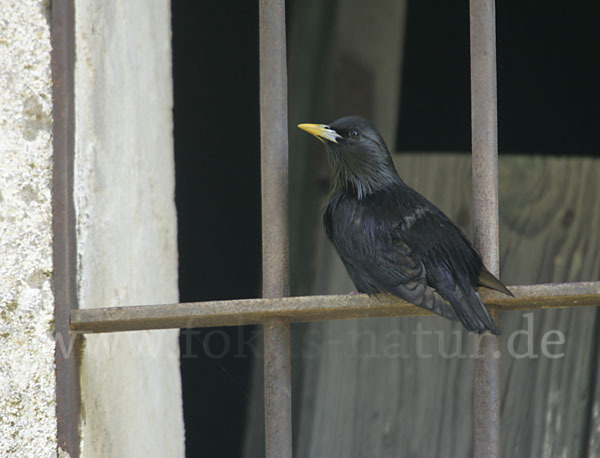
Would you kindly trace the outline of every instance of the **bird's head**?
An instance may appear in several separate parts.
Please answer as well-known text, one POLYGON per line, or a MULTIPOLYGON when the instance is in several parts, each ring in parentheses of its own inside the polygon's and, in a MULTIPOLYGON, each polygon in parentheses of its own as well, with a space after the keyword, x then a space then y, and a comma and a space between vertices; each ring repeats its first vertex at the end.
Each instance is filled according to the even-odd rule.
POLYGON ((334 191, 339 190, 354 191, 360 200, 369 194, 385 188, 400 181, 387 147, 382 137, 369 121, 359 116, 348 116, 339 119, 328 125, 322 124, 301 124, 297 126, 315 136, 325 144, 327 151, 332 173, 332 185, 334 191))

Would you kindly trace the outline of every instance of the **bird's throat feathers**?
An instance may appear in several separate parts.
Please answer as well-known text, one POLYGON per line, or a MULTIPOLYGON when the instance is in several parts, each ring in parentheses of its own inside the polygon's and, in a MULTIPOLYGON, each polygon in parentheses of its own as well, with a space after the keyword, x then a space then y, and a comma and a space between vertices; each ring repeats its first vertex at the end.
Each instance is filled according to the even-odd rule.
POLYGON ((363 160, 355 156, 346 156, 335 151, 329 151, 329 157, 331 170, 332 186, 331 192, 334 193, 341 191, 355 195, 358 201, 373 193, 387 188, 395 184, 403 183, 398 174, 388 153, 387 157, 381 157, 376 160, 363 160))

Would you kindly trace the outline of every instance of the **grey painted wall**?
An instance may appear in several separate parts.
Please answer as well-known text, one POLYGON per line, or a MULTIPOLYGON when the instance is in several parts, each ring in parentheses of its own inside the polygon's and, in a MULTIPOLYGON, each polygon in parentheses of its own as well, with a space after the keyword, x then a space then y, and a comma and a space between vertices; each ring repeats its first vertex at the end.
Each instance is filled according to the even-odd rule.
MULTIPOLYGON (((81 308, 178 302, 176 220, 174 200, 174 166, 172 136, 172 94, 170 32, 170 3, 166 0, 118 0, 103 2, 89 0, 76 3, 76 125, 75 198, 77 218, 79 291, 81 308)), ((81 369, 82 403, 82 449, 85 456, 184 456, 184 446, 179 363, 178 330, 86 336, 81 369)))

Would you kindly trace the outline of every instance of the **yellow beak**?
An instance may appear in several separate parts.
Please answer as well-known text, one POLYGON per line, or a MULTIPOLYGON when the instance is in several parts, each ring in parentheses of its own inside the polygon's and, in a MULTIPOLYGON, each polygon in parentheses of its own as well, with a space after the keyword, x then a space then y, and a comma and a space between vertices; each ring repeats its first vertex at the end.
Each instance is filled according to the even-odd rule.
POLYGON ((297 125, 299 128, 313 135, 325 143, 324 140, 330 141, 334 143, 338 143, 337 140, 342 136, 328 126, 323 124, 313 124, 306 123, 297 125))

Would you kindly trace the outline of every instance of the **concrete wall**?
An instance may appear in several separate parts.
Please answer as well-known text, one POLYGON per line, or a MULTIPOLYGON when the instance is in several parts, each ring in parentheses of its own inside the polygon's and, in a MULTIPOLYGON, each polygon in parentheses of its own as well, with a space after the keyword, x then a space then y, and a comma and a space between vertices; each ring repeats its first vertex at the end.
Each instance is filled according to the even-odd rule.
MULTIPOLYGON (((76 131, 75 195, 77 222, 80 307, 177 302, 177 258, 171 106, 170 3, 166 0, 77 1, 76 131)), ((52 177, 52 114, 50 58, 50 2, 46 0, 0 0, 0 439, 0 456, 56 456, 56 437, 52 273, 51 181, 52 177)), ((82 365, 82 448, 83 456, 182 456, 184 452, 177 331, 92 336, 86 337, 82 365)))
MULTIPOLYGON (((176 224, 174 200, 174 167, 172 133, 172 94, 170 36, 170 5, 168 0, 80 0, 76 9, 76 126, 75 199, 77 218, 80 308, 178 302, 176 224)), ((83 455, 88 457, 183 456, 184 436, 179 368, 178 330, 91 336, 86 337, 81 376, 83 413, 83 455)))
POLYGON ((0 0, 0 456, 53 456, 56 452, 55 389, 53 324, 54 302, 51 286, 52 264, 51 189, 52 167, 52 114, 51 96, 49 2, 41 0, 0 0))

